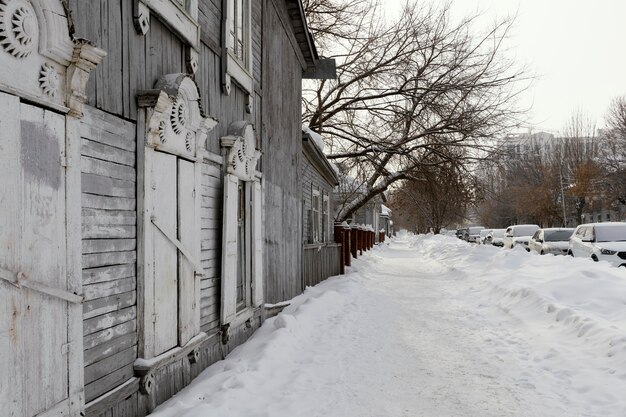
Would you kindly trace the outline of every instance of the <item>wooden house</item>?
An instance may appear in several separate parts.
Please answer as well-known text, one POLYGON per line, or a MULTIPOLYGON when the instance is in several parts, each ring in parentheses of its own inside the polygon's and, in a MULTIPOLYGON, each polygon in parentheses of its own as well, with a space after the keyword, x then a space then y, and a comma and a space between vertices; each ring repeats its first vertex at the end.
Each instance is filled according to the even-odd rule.
POLYGON ((301 167, 302 189, 302 246, 302 278, 304 287, 315 285, 330 276, 338 275, 341 270, 341 246, 334 241, 334 210, 333 201, 334 189, 339 183, 338 173, 323 153, 323 142, 321 137, 316 133, 303 126, 302 137, 302 160, 301 167))
POLYGON ((0 235, 0 412, 8 417, 94 416, 142 417, 190 382, 198 373, 246 340, 261 323, 263 303, 286 300, 301 292, 302 189, 299 164, 302 154, 300 111, 302 73, 314 78, 317 56, 299 0, 0 0, 0 211, 3 217, 0 235))

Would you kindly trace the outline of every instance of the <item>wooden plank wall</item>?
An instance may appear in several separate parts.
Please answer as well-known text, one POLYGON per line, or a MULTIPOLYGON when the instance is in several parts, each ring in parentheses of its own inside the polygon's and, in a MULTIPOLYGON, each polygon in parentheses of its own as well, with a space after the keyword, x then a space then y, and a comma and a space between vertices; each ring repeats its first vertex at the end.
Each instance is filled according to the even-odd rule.
POLYGON ((284 8, 284 3, 265 0, 263 47, 263 124, 272 128, 263 130, 262 138, 264 153, 262 159, 266 187, 265 192, 265 252, 264 269, 266 302, 275 303, 289 299, 301 293, 302 289, 301 272, 301 255, 302 217, 301 213, 302 183, 298 167, 302 158, 301 107, 301 78, 295 74, 301 74, 302 69, 278 13, 287 14, 286 10, 276 10, 276 3, 284 8))
POLYGON ((85 115, 81 122, 82 222, 82 247, 83 287, 86 300, 83 311, 85 383, 85 394, 87 402, 127 380, 133 376, 133 363, 137 356, 136 309, 136 156, 135 124, 86 106, 85 115))
POLYGON ((305 245, 303 249, 303 281, 305 287, 316 285, 331 276, 340 275, 341 249, 341 244, 331 243, 324 245, 305 245))
POLYGON ((109 53, 90 76, 88 84, 87 95, 89 104, 110 113, 122 116, 128 119, 136 120, 137 114, 136 96, 138 91, 152 88, 159 77, 169 73, 178 73, 185 72, 183 43, 163 24, 153 14, 150 29, 146 36, 138 36, 133 25, 133 0, 68 0, 77 36, 88 39, 109 53))
POLYGON ((201 280, 201 298, 200 302, 201 330, 209 334, 219 329, 220 300, 221 256, 223 181, 221 166, 207 161, 202 166, 201 213, 201 262, 204 270, 204 274, 201 280))

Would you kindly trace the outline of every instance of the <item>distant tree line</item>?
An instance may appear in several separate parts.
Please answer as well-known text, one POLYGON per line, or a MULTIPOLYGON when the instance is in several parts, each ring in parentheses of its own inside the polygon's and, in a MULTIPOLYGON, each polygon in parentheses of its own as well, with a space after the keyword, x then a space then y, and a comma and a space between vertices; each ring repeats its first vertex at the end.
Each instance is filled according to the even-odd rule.
POLYGON ((483 164, 483 169, 478 186, 482 191, 482 198, 477 203, 478 217, 482 223, 494 227, 502 227, 516 223, 535 223, 546 227, 551 226, 576 225, 591 220, 583 218, 584 213, 602 209, 621 213, 626 207, 626 97, 617 97, 610 103, 606 117, 606 129, 596 130, 594 122, 580 110, 576 110, 562 132, 550 141, 528 139, 525 152, 513 155, 505 149, 493 154, 493 158, 483 164), (546 143, 550 143, 550 150, 545 149, 546 143))

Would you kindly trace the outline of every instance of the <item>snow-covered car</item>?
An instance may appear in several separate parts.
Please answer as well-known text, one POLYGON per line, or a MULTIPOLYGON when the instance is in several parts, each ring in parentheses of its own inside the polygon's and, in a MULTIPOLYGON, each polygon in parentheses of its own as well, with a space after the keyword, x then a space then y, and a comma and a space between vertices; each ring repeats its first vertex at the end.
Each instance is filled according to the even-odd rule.
POLYGON ((486 238, 492 230, 490 229, 484 229, 479 232, 479 236, 476 239, 476 243, 481 244, 486 244, 486 238))
POLYGON ((515 246, 520 245, 524 247, 528 252, 528 243, 531 238, 534 234, 539 228, 539 226, 534 224, 525 224, 523 225, 512 225, 507 228, 504 235, 503 241, 505 249, 511 249, 515 246))
POLYGON ((506 229, 492 229, 485 239, 485 244, 490 244, 494 246, 501 247, 504 245, 503 240, 506 229))
POLYGON ((471 226, 473 227, 468 227, 468 237, 466 240, 473 243, 477 241, 477 239, 480 235, 480 231, 481 231, 485 228, 482 226, 471 226))
POLYGON ((626 266, 626 223, 622 222, 606 222, 604 223, 597 223, 583 224, 577 227, 569 242, 569 254, 575 257, 585 257, 590 258, 595 261, 605 260, 616 266, 626 266))
POLYGON ((569 240, 575 230, 572 228, 546 228, 537 230, 531 239, 528 244, 529 249, 542 255, 546 254, 563 255, 567 255, 569 248, 569 240))

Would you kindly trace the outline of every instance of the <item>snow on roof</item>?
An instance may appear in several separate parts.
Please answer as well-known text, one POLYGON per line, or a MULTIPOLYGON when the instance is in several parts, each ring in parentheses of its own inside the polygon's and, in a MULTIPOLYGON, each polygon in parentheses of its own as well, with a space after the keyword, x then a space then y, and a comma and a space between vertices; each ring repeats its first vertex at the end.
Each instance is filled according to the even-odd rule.
POLYGON ((382 204, 381 205, 381 215, 390 216, 391 212, 391 210, 386 206, 382 204))
POLYGON ((307 126, 303 124, 302 127, 302 131, 310 136, 313 141, 315 144, 320 150, 320 151, 324 152, 324 146, 325 148, 324 142, 322 136, 312 130, 307 126))

